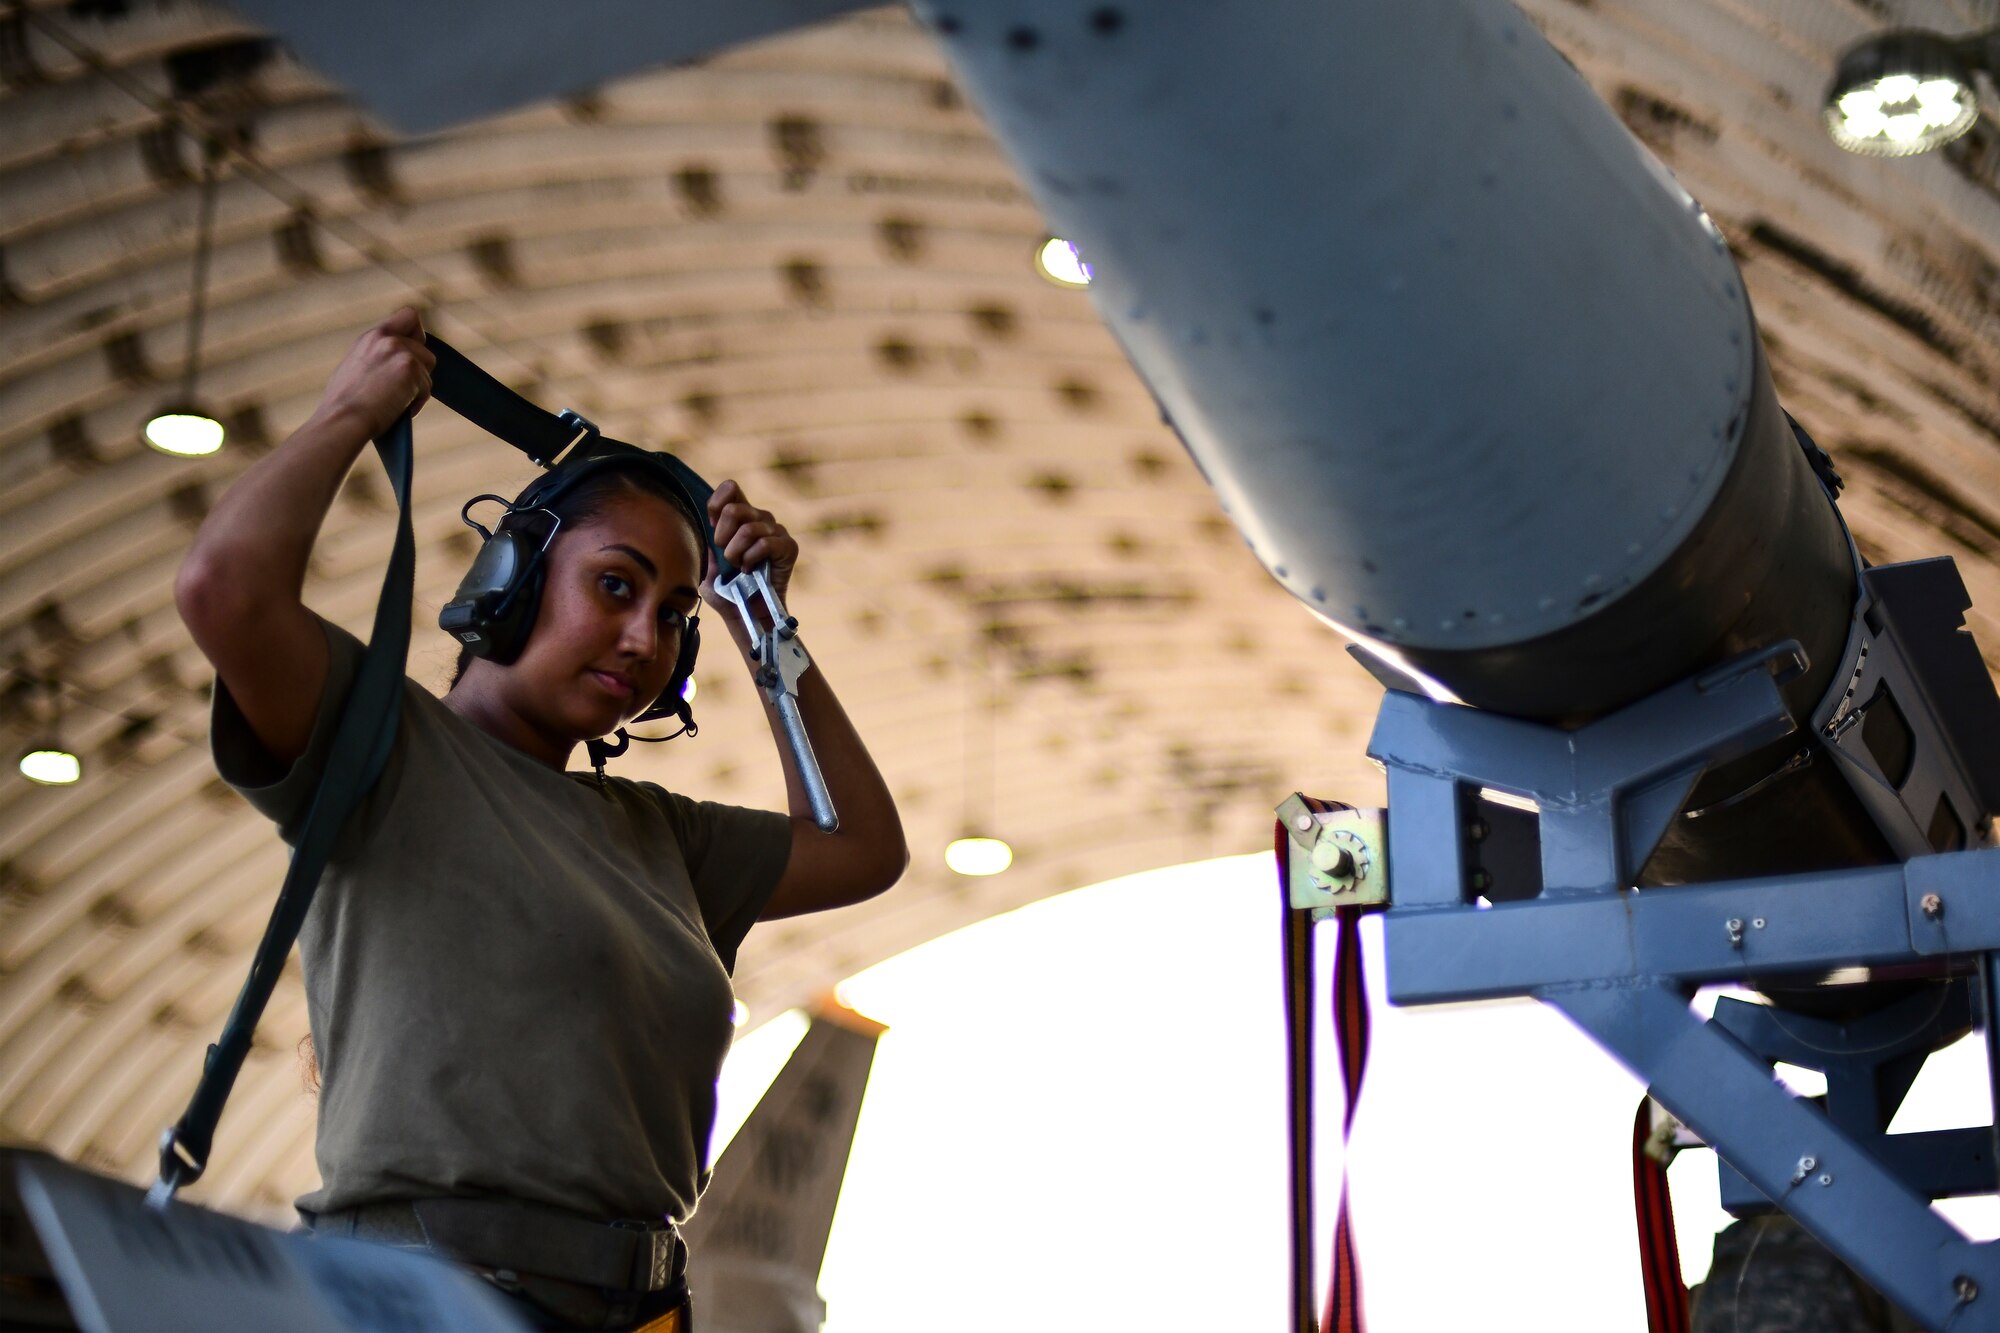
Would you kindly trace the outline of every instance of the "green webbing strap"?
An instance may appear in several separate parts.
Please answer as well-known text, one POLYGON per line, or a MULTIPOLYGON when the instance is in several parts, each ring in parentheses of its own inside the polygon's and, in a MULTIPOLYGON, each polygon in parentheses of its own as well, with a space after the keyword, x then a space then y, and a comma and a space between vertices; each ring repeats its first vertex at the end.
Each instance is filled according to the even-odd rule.
POLYGON ((179 1188, 200 1179, 208 1163, 216 1125, 252 1045, 253 1034, 309 909, 321 874, 343 825, 380 774, 388 759, 398 727, 409 637, 414 578, 414 543, 410 512, 413 441, 410 416, 405 416, 374 442, 399 501, 398 525, 369 641, 342 710, 328 758, 296 840, 288 872, 245 983, 216 1043, 210 1046, 199 1083, 184 1114, 161 1135, 160 1176, 147 1198, 156 1208, 165 1206, 179 1188))

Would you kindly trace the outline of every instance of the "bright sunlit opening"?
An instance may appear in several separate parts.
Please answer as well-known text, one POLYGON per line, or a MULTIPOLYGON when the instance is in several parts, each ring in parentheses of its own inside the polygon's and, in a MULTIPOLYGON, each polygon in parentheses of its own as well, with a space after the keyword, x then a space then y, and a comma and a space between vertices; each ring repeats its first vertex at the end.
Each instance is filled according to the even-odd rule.
POLYGON ((987 876, 996 875, 1008 869, 1013 859, 1011 848, 1007 843, 998 839, 982 837, 968 837, 954 840, 945 849, 945 861, 948 868, 963 876, 987 876))
POLYGON ((225 432, 221 423, 208 416, 183 411, 163 413, 150 419, 144 427, 144 438, 149 445, 160 452, 179 457, 195 457, 213 454, 222 447, 225 432))
MULTIPOLYGON (((1008 1303, 965 1300, 992 1283, 995 1259, 1030 1244, 1040 1324, 1061 1333, 1130 1328, 1135 1301, 1159 1304, 1149 1330, 1272 1329, 1288 1326, 1286 1094, 1276 889, 1269 851, 1161 870, 1056 896, 946 935, 849 978, 836 993, 889 1028, 880 1041, 818 1285, 828 1305, 824 1333, 930 1333, 948 1309, 954 1331, 997 1333, 1021 1322, 1008 1303)), ((1647 1327, 1630 1191, 1631 1123, 1643 1088, 1554 1011, 1526 1000, 1394 1009, 1382 997, 1381 917, 1361 923, 1374 1037, 1348 1165, 1369 1321, 1380 1329, 1640 1333, 1647 1327)), ((1323 1291, 1341 1162, 1341 1073, 1330 1033, 1332 932, 1322 930, 1317 964, 1319 1279, 1323 1291)), ((741 1034, 721 1080, 716 1152, 801 1038, 807 1020, 795 1010, 741 1034)), ((1721 1226, 1714 1155, 1690 1150, 1670 1171, 1684 1276, 1699 1281, 1708 1266, 1711 1234, 1721 1226)), ((1978 1076, 1949 1101, 1984 1107, 1978 1076)))
POLYGON ((79 757, 65 750, 53 748, 39 748, 26 752, 19 761, 19 771, 30 780, 45 785, 67 785, 77 782, 81 776, 81 765, 79 757))
POLYGON ((1088 287, 1094 274, 1091 266, 1083 261, 1079 252, 1073 244, 1061 238, 1051 236, 1036 253, 1036 267, 1045 278, 1059 285, 1074 287, 1088 287))

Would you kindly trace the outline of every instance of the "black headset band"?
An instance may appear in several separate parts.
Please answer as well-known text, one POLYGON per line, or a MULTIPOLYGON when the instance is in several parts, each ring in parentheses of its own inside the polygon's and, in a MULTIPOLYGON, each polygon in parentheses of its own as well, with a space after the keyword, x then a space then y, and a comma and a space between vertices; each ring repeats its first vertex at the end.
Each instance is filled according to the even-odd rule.
POLYGON ((698 503, 681 477, 665 460, 671 457, 615 441, 597 440, 590 455, 580 459, 567 458, 528 486, 509 509, 514 513, 551 508, 591 477, 608 472, 645 472, 667 487, 687 518, 697 525, 697 535, 705 547, 712 544, 712 529, 705 515, 705 505, 698 503))
MULTIPOLYGON (((549 470, 508 506, 510 515, 554 506, 592 475, 616 469, 645 472, 663 484, 669 498, 693 523, 699 539, 723 577, 735 571, 717 548, 706 508, 713 488, 680 458, 604 437, 591 424, 572 413, 553 414, 541 409, 484 371, 433 334, 426 339, 437 360, 432 377, 433 397, 549 470)), ((504 588, 481 589, 462 582, 457 596, 440 611, 440 624, 480 655, 512 662, 531 625, 539 598, 544 543, 525 559, 504 588), (483 618, 481 592, 498 592, 504 615, 498 622, 483 618)), ((690 617, 669 689, 634 721, 679 715, 685 731, 693 731, 692 714, 680 693, 699 646, 698 617, 690 617)), ((512 539, 504 517, 486 540, 512 539)))

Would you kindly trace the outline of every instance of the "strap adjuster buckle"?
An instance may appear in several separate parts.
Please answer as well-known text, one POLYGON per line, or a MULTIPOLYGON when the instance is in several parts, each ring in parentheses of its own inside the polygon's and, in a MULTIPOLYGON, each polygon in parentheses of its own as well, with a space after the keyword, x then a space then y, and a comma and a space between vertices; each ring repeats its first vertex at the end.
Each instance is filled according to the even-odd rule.
POLYGON ((593 422, 571 409, 565 409, 557 414, 558 420, 577 432, 567 444, 546 462, 545 466, 551 469, 556 467, 584 441, 601 435, 599 429, 593 422))
POLYGON ((206 1153, 198 1154, 188 1146, 181 1134, 180 1128, 178 1124, 168 1126, 162 1133, 159 1145, 159 1176, 146 1194, 146 1203, 157 1210, 167 1206, 180 1188, 198 1181, 206 1170, 206 1153))

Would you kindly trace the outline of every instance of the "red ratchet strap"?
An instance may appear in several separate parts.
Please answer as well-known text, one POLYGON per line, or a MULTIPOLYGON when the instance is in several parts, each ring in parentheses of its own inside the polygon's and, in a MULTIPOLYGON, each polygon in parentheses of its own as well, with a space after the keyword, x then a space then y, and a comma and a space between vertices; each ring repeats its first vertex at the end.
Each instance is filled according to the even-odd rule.
POLYGON ((1288 870, 1291 839, 1282 820, 1277 825, 1275 846, 1282 910, 1286 1032, 1291 1234, 1291 1323, 1292 1333, 1317 1333, 1316 1287, 1313 1269, 1314 1200, 1313 1191, 1313 996, 1314 982, 1312 921, 1309 912, 1290 908, 1288 870))
MULTIPOLYGON (((1364 1078, 1371 1031, 1358 929, 1361 906, 1336 908, 1336 954, 1334 974, 1334 1033, 1344 1088, 1342 1181, 1333 1242, 1332 1280, 1322 1318, 1316 1319, 1312 1250, 1314 1230, 1313 1191, 1313 925, 1310 910, 1292 909, 1289 894, 1290 834, 1281 820, 1276 826, 1275 847, 1284 923, 1283 944, 1288 1064, 1292 1229, 1292 1329, 1297 1333, 1365 1333, 1359 1272, 1348 1201, 1346 1151, 1364 1078)), ((1315 813, 1352 808, 1338 803, 1303 798, 1315 813)))
POLYGON ((1633 1136, 1633 1177, 1635 1206, 1649 1333, 1689 1333, 1690 1324, 1687 1292, 1683 1282, 1665 1166, 1648 1151, 1653 1133, 1650 1098, 1642 1098, 1636 1117, 1633 1136))

